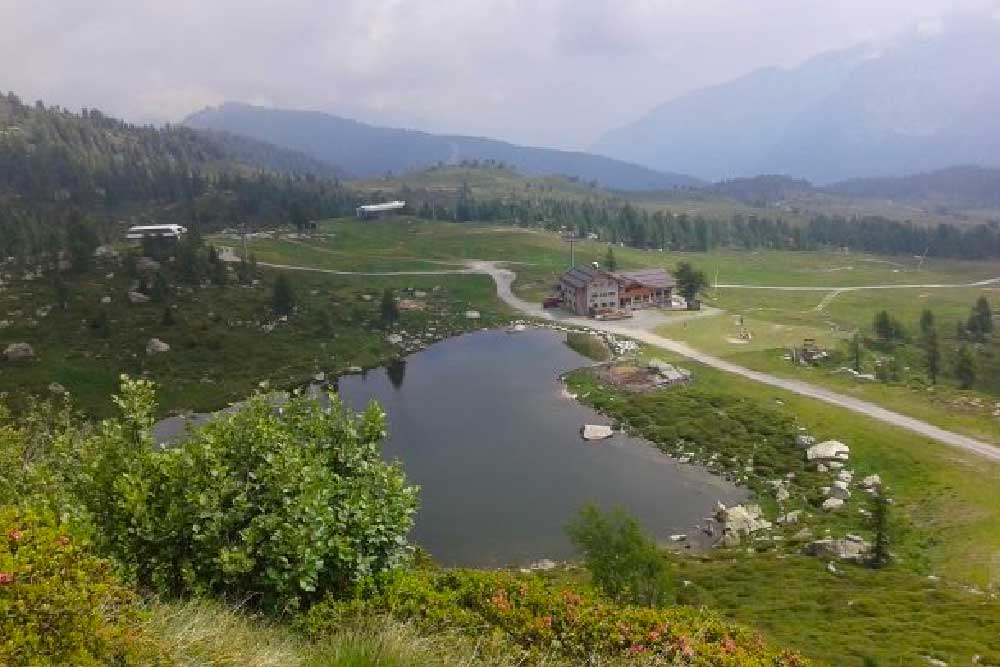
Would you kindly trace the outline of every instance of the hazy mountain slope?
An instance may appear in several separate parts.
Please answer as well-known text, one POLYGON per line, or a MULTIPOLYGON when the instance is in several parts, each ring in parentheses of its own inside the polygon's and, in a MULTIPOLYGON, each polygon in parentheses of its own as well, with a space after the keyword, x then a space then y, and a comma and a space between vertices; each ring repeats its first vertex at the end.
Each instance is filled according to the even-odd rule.
POLYGON ((191 114, 184 122, 189 127, 218 130, 244 135, 306 153, 317 159, 337 165, 361 177, 379 176, 389 172, 397 173, 437 163, 457 163, 463 160, 490 159, 502 161, 527 174, 559 174, 598 182, 608 187, 624 189, 651 189, 698 185, 697 179, 678 174, 658 172, 648 168, 590 154, 520 146, 484 138, 431 134, 418 131, 374 126, 320 112, 269 109, 237 103, 226 104, 191 114))
POLYGON ((281 147, 241 135, 210 130, 192 130, 203 137, 207 143, 217 147, 226 160, 254 169, 283 174, 311 175, 322 178, 347 178, 347 172, 336 166, 314 158, 301 152, 281 147))
POLYGON ((971 206, 1000 206, 1000 169, 971 166, 959 166, 932 172, 900 177, 853 179, 828 186, 825 191, 832 194, 861 198, 881 198, 908 201, 944 201, 965 204, 971 206))
POLYGON ((936 31, 908 35, 878 52, 861 48, 817 57, 792 70, 762 70, 723 85, 689 94, 661 106, 635 123, 605 134, 591 150, 655 167, 669 163, 673 168, 710 178, 767 173, 789 173, 821 183, 854 177, 896 175, 968 163, 1000 164, 1000 22, 953 19, 936 31))

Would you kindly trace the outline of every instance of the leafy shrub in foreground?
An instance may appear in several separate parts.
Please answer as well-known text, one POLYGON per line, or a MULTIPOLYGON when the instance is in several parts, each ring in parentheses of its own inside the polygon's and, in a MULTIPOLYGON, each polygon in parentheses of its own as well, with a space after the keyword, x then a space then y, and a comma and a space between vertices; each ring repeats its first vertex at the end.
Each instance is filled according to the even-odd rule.
POLYGON ((144 667, 168 664, 156 644, 143 635, 141 617, 134 595, 115 580, 107 563, 93 556, 87 547, 48 514, 5 506, 0 508, 0 663, 6 667, 33 667, 47 665, 71 665, 75 667, 140 665, 144 667))
POLYGON ((361 417, 345 410, 335 396, 329 411, 306 397, 292 397, 278 410, 262 395, 190 433, 187 440, 169 451, 154 452, 150 434, 155 400, 150 382, 125 380, 117 402, 123 418, 104 422, 96 438, 98 454, 82 490, 109 547, 143 583, 167 594, 212 593, 248 598, 268 609, 292 609, 326 593, 347 590, 355 581, 401 565, 409 555, 407 537, 416 505, 416 487, 408 486, 400 466, 382 461, 379 445, 385 429, 384 413, 374 404, 361 417))
POLYGON ((673 586, 666 569, 666 563, 655 542, 645 534, 636 520, 619 508, 605 514, 591 504, 582 509, 578 517, 566 528, 575 547, 581 552, 586 568, 590 571, 593 581, 610 597, 620 602, 653 606, 674 600, 673 586))
POLYGON ((380 591, 367 599, 350 602, 327 601, 314 606, 301 621, 307 635, 319 639, 334 632, 346 619, 358 615, 385 614, 414 622, 428 631, 455 628, 480 636, 492 629, 530 651, 555 652, 580 659, 631 657, 643 662, 711 667, 805 667, 812 664, 796 654, 776 650, 751 631, 731 624, 708 612, 686 607, 655 608, 617 605, 588 591, 578 591, 554 584, 537 575, 521 575, 506 571, 451 570, 447 571, 410 571, 396 575, 380 591))

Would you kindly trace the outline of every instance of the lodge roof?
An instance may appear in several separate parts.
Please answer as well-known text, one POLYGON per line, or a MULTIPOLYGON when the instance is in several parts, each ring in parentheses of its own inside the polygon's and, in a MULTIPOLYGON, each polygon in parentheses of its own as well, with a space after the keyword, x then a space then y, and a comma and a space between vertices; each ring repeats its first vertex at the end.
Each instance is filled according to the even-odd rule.
POLYGON ((647 287, 658 288, 670 288, 675 287, 676 283, 672 276, 664 269, 660 268, 651 268, 632 271, 620 272, 614 274, 618 279, 628 282, 634 282, 647 287))

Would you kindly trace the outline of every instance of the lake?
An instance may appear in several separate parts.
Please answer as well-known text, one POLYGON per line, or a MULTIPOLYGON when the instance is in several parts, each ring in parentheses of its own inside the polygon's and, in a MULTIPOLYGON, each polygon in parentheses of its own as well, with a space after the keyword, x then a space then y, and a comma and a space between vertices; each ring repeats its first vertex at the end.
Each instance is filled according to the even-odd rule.
POLYGON ((698 539, 696 525, 712 513, 717 499, 731 505, 746 499, 747 493, 699 467, 679 464, 640 439, 617 435, 608 441, 584 442, 578 433, 584 423, 609 423, 600 415, 566 396, 559 374, 592 363, 564 345, 564 334, 543 328, 512 334, 495 330, 471 333, 437 343, 388 368, 340 378, 338 387, 345 403, 358 410, 374 399, 388 412, 390 435, 384 446, 385 457, 401 460, 409 480, 421 486, 421 504, 412 538, 444 565, 490 566, 523 565, 543 558, 561 560, 574 553, 563 529, 585 503, 593 503, 603 508, 624 507, 661 541, 681 532, 698 539))

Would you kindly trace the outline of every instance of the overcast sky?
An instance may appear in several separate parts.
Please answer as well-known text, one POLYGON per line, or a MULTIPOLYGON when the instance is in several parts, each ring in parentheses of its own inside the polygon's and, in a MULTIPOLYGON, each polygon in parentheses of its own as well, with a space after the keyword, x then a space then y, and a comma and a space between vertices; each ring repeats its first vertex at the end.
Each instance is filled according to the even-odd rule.
POLYGON ((634 120, 651 108, 686 91, 724 81, 765 65, 792 66, 815 54, 865 41, 883 41, 909 29, 933 30, 938 18, 950 12, 1000 13, 1000 0, 554 0, 534 2, 507 0, 75 0, 0 0, 0 89, 74 109, 89 106, 138 122, 178 121, 192 111, 227 100, 328 111, 368 121, 439 131, 486 135, 523 143, 582 149, 605 130, 634 120))

